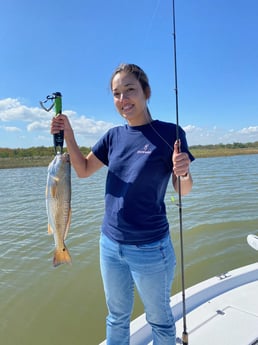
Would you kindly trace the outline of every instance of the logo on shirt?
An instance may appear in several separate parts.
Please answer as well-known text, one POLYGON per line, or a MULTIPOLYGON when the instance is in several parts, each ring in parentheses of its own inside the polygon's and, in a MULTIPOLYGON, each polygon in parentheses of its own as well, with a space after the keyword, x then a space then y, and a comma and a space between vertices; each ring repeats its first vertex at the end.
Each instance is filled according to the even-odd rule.
POLYGON ((149 147, 151 145, 147 144, 145 145, 144 146, 142 150, 138 150, 137 153, 138 154, 151 154, 152 151, 151 151, 149 147))

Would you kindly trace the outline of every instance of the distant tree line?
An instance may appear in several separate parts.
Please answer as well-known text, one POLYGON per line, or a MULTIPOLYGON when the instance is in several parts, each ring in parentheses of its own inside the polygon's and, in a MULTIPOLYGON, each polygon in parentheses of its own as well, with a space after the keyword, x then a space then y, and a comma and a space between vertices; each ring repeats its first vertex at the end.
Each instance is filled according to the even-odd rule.
POLYGON ((190 149, 196 149, 200 150, 203 149, 208 150, 212 150, 231 149, 244 149, 251 148, 258 149, 258 141, 254 142, 250 142, 246 143, 235 142, 232 144, 221 144, 223 143, 212 145, 195 145, 190 147, 190 149))
MULTIPOLYGON (((49 157, 54 155, 54 151, 53 147, 49 147, 39 146, 40 147, 20 148, 11 149, 9 148, 0 148, 0 158, 14 158, 35 157, 49 157)), ((234 149, 258 149, 258 141, 254 142, 244 143, 237 142, 230 144, 226 144, 204 145, 198 145, 190 146, 190 150, 213 150, 234 149)), ((80 147, 81 152, 86 155, 90 152, 91 148, 89 147, 80 147)))
MULTIPOLYGON (((49 157, 54 155, 54 151, 53 147, 49 147, 39 146, 40 147, 20 148, 11 149, 9 148, 0 148, 0 158, 15 158, 34 157, 49 157)), ((90 152, 91 148, 84 147, 80 147, 81 152, 86 155, 90 152)), ((66 150, 64 147, 64 151, 66 150)))

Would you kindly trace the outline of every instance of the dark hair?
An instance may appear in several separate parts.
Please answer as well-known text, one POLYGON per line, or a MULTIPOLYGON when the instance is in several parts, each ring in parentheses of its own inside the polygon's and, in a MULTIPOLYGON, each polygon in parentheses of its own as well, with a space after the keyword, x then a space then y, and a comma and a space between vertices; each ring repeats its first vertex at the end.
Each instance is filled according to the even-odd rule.
POLYGON ((151 94, 151 89, 150 87, 148 78, 145 72, 138 66, 134 64, 128 64, 122 63, 124 64, 120 64, 115 70, 112 75, 110 85, 112 90, 112 83, 114 78, 116 74, 123 72, 133 74, 137 80, 138 80, 141 85, 143 91, 147 99, 149 99, 151 94))

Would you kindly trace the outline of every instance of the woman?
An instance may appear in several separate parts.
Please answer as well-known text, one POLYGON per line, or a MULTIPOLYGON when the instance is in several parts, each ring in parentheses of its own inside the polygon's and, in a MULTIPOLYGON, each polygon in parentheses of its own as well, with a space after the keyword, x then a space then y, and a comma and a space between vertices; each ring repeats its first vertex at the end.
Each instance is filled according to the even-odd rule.
POLYGON ((171 345, 176 343, 175 326, 169 303, 175 265, 175 254, 171 243, 164 201, 166 190, 171 174, 174 188, 178 191, 178 176, 180 176, 181 195, 187 194, 192 189, 192 180, 189 168, 190 162, 194 159, 188 149, 184 131, 179 127, 179 141, 176 140, 176 125, 152 119, 147 104, 151 91, 147 76, 138 66, 131 64, 122 64, 114 72, 111 79, 111 88, 116 109, 128 124, 110 129, 93 147, 87 157, 83 156, 78 147, 70 124, 65 114, 53 119, 51 129, 52 135, 64 129, 64 136, 73 167, 79 177, 88 177, 105 165, 108 166, 105 197, 105 212, 100 239, 100 264, 108 312, 106 323, 107 345, 129 345, 129 327, 134 298, 133 293, 135 284, 144 305, 147 320, 152 328, 153 345, 171 345))

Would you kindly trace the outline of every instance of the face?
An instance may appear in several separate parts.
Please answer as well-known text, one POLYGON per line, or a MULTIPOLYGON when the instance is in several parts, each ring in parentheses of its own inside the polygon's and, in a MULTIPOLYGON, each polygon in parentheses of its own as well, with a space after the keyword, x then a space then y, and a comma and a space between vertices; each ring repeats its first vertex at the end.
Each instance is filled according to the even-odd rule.
POLYGON ((149 122, 150 118, 147 109, 147 103, 146 105, 147 98, 144 92, 140 83, 133 74, 124 72, 120 72, 115 75, 112 82, 112 90, 114 99, 114 103, 116 107, 118 112, 126 119, 129 125, 133 126, 137 126, 145 124, 149 122))

